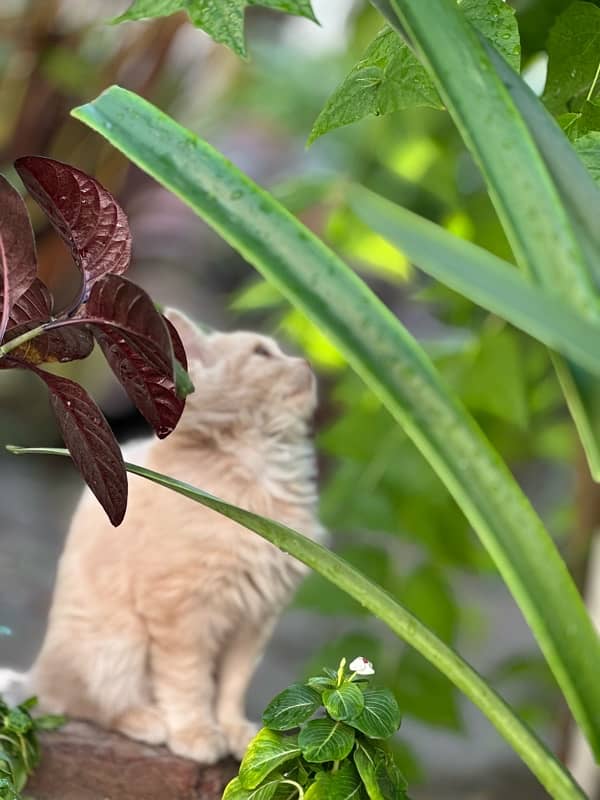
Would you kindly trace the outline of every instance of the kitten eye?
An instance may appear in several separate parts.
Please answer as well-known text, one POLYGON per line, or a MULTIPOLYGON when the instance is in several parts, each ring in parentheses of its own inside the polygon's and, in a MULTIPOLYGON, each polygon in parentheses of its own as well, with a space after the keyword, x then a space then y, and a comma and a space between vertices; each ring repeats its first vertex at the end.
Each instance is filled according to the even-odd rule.
POLYGON ((265 357, 272 357, 272 353, 262 344, 259 344, 254 347, 253 353, 265 357))

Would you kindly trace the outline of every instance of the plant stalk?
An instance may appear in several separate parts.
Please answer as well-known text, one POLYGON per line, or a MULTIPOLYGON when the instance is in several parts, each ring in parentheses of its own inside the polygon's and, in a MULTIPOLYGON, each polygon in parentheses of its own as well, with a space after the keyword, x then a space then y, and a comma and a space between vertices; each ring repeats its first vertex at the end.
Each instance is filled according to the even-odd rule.
POLYGON ((0 346, 0 358, 4 357, 22 345, 44 333, 46 329, 44 324, 28 331, 1 345, 0 346))

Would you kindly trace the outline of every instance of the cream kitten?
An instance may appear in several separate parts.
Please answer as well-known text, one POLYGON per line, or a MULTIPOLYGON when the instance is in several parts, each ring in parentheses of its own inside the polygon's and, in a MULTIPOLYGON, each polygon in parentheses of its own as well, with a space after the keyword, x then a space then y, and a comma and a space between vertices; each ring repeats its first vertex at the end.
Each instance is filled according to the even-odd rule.
MULTIPOLYGON (((255 534, 184 497, 132 475, 125 523, 114 529, 95 500, 86 492, 75 514, 60 563, 46 638, 28 679, 28 689, 38 695, 43 709, 89 719, 142 741, 166 744, 177 754, 210 764, 229 752, 240 758, 256 728, 245 717, 244 700, 247 687, 276 619, 304 572, 304 567, 255 534)), ((320 538, 323 532, 318 520, 314 453, 308 426, 316 405, 316 381, 306 361, 284 355, 272 339, 247 332, 204 335, 179 312, 167 312, 185 342, 194 387, 177 430, 164 441, 151 440, 126 456, 135 461, 142 457, 144 465, 202 488, 233 503, 282 522, 312 538, 320 538)))

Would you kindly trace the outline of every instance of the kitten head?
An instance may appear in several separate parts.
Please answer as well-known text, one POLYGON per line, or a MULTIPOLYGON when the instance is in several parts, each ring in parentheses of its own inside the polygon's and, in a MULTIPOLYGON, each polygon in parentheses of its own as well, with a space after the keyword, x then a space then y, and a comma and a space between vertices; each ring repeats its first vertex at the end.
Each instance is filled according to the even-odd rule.
POLYGON ((189 362, 188 369, 196 391, 187 397, 185 410, 180 423, 181 430, 196 429, 208 434, 231 430, 250 429, 274 435, 306 429, 306 424, 311 418, 316 406, 316 381, 311 368, 305 359, 287 356, 272 338, 251 332, 205 333, 183 314, 175 309, 167 309, 164 314, 173 323, 184 343, 189 362))

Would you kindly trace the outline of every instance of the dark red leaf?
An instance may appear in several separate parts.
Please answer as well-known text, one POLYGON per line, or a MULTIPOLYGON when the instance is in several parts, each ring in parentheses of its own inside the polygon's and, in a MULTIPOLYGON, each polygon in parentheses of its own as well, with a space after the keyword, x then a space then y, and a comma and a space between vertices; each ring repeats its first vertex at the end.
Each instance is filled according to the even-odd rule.
POLYGON ((53 375, 23 362, 18 362, 19 366, 29 369, 44 381, 50 392, 50 402, 57 419, 62 436, 72 458, 86 482, 105 510, 112 524, 116 526, 122 521, 126 510, 128 489, 127 478, 122 455, 113 433, 99 407, 81 386, 67 379, 53 375))
POLYGON ((179 398, 185 400, 187 396, 195 390, 194 385, 187 371, 188 369, 187 355, 185 351, 183 343, 178 332, 171 321, 166 316, 162 315, 162 318, 166 325, 170 335, 175 359, 175 379, 176 393, 179 398))
POLYGON ((46 286, 39 278, 35 278, 29 287, 12 307, 8 327, 10 329, 31 322, 39 324, 49 320, 52 312, 52 300, 49 292, 46 286))
POLYGON ((75 261, 83 275, 83 285, 82 298, 86 296, 93 284, 107 273, 122 274, 130 264, 131 240, 127 217, 112 195, 97 181, 83 172, 69 165, 47 158, 26 155, 14 162, 18 173, 33 197, 42 208, 59 234, 71 249, 75 261))
POLYGON ((3 337, 9 322, 10 313, 15 304, 28 289, 36 278, 37 264, 33 234, 27 210, 19 194, 6 179, 0 176, 0 342, 3 337))
MULTIPOLYGON (((60 326, 60 322, 56 322, 56 327, 28 341, 11 352, 12 355, 32 364, 56 362, 66 362, 87 357, 93 349, 94 340, 89 328, 83 324, 75 326, 60 326)), ((29 288, 14 305, 11 312, 5 340, 10 341, 25 332, 49 320, 51 315, 51 299, 48 290, 37 277, 29 288)), ((0 367, 7 368, 4 358, 0 363, 0 367)))
POLYGON ((109 275, 96 283, 88 301, 86 318, 111 367, 124 387, 133 403, 154 429, 159 438, 164 438, 173 431, 183 411, 185 403, 176 393, 174 379, 173 348, 171 337, 163 319, 150 298, 141 288, 121 277, 109 275))
POLYGON ((175 360, 176 358, 186 371, 188 367, 187 357, 183 343, 178 332, 173 324, 166 316, 162 315, 162 318, 167 327, 171 339, 175 360))
MULTIPOLYGON (((78 325, 67 325, 59 327, 57 322, 57 327, 39 335, 11 351, 11 354, 31 364, 54 363, 58 362, 63 363, 86 358, 92 352, 94 345, 94 338, 88 326, 84 324, 78 325)), ((11 329, 7 335, 6 340, 8 341, 37 326, 37 323, 28 323, 11 329)))

